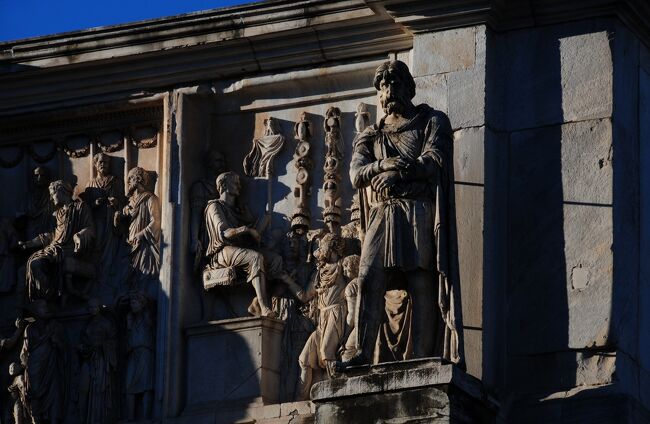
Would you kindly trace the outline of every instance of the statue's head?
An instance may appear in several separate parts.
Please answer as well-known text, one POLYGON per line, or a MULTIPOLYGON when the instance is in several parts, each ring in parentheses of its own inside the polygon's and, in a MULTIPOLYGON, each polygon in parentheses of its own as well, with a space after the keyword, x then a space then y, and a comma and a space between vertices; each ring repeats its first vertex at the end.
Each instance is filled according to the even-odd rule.
POLYGON ((239 176, 235 172, 229 171, 230 172, 225 172, 219 175, 216 180, 216 187, 218 192, 220 196, 225 193, 230 194, 234 196, 239 196, 241 189, 241 185, 239 176))
POLYGON ((344 274, 348 280, 351 280, 358 277, 360 260, 360 255, 351 255, 344 258, 342 263, 343 267, 344 274))
POLYGON ((109 174, 111 157, 103 152, 99 152, 93 156, 93 164, 96 170, 99 175, 104 176, 109 174))
POLYGON ((20 363, 16 362, 12 362, 9 366, 9 375, 13 377, 22 374, 23 368, 20 363))
POLYGON ((129 171, 127 179, 128 189, 129 194, 130 194, 137 189, 140 190, 144 190, 146 183, 146 179, 147 177, 146 172, 143 168, 139 167, 134 167, 129 171))
POLYGON ((385 114, 398 113, 403 113, 406 108, 412 105, 411 101, 415 95, 415 82, 406 64, 398 60, 394 60, 385 62, 376 69, 373 85, 379 91, 380 102, 385 114))
POLYGON ((46 187, 50 182, 50 174, 48 169, 42 166, 37 166, 33 171, 32 176, 33 182, 36 187, 46 187))
POLYGON ((320 241, 318 249, 314 253, 314 257, 320 262, 333 262, 339 259, 343 255, 344 245, 344 240, 339 236, 332 233, 327 233, 320 241))
POLYGON ((66 205, 72 201, 73 189, 72 185, 68 182, 63 180, 57 180, 49 184, 49 191, 52 202, 56 208, 66 205))
POLYGON ((214 175, 218 175, 225 171, 226 167, 226 161, 224 155, 218 150, 213 149, 208 151, 204 157, 204 163, 207 169, 214 175))

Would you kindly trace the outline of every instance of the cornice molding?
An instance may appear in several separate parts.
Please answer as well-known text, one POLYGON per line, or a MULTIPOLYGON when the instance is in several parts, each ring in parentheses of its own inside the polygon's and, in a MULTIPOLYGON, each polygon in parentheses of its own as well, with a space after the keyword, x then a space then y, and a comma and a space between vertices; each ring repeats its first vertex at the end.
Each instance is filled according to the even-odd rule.
POLYGON ((18 41, 0 44, 0 116, 14 115, 65 106, 72 106, 104 101, 111 96, 125 99, 143 92, 158 92, 208 81, 322 65, 343 60, 360 60, 412 48, 412 38, 384 12, 370 7, 362 0, 273 0, 243 6, 155 20, 18 41))

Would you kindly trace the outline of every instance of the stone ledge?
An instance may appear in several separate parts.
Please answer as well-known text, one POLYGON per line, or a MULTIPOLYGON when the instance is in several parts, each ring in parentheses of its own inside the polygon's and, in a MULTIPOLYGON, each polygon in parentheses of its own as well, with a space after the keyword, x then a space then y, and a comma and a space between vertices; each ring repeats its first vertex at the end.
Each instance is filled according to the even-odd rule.
MULTIPOLYGON (((486 402, 488 398, 479 380, 469 375, 456 366, 438 358, 428 358, 379 364, 370 366, 353 367, 345 374, 349 377, 336 378, 316 383, 311 390, 312 401, 316 403, 333 399, 379 393, 453 384, 471 396, 486 402)), ((494 400, 490 400, 495 406, 494 400)))

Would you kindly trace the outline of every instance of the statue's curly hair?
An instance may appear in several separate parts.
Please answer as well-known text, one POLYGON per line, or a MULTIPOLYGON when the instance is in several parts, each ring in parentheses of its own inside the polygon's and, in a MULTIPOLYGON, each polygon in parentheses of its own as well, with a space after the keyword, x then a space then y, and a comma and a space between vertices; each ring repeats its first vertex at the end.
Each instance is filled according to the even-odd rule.
POLYGON ((67 194, 71 196, 73 193, 73 187, 69 182, 62 180, 58 180, 51 182, 49 186, 49 190, 50 192, 54 192, 60 189, 63 189, 67 194))
POLYGON ((410 100, 416 95, 416 85, 407 65, 404 62, 397 60, 387 61, 381 64, 377 69, 374 76, 373 85, 379 91, 381 82, 384 78, 386 74, 396 74, 406 85, 409 91, 410 100))
POLYGON ((320 241, 319 246, 327 246, 335 252, 340 256, 342 256, 344 251, 345 243, 343 239, 339 236, 331 233, 327 233, 320 241))

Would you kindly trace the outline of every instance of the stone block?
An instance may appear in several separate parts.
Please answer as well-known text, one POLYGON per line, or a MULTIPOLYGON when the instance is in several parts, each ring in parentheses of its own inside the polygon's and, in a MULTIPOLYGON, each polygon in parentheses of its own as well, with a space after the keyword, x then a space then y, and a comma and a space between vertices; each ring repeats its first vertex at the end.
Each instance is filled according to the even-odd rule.
POLYGON ((215 321, 191 326, 186 329, 187 343, 187 410, 210 408, 219 408, 219 404, 241 402, 267 405, 279 401, 281 358, 281 342, 284 323, 276 319, 252 317, 215 321))
POLYGON ((317 383, 311 390, 312 401, 316 404, 316 423, 340 424, 338 423, 375 423, 379 422, 394 423, 457 423, 494 422, 496 405, 490 402, 482 388, 480 382, 451 364, 442 363, 439 359, 423 359, 360 367, 347 373, 348 378, 337 378, 317 383))
POLYGON ((483 331, 480 329, 469 328, 465 327, 463 331, 465 360, 466 363, 467 373, 477 378, 481 379, 482 375, 483 351, 483 331))
POLYGON ((483 187, 456 184, 455 188, 456 200, 456 210, 460 280, 463 324, 472 327, 482 327, 483 281, 483 187))
POLYGON ((416 84, 416 95, 413 100, 414 104, 426 103, 427 104, 435 109, 448 113, 448 94, 447 83, 445 75, 427 75, 429 76, 417 77, 414 79, 416 84))
POLYGON ((423 34, 415 34, 413 45, 413 55, 412 72, 415 77, 420 76, 443 73, 472 68, 475 62, 475 27, 470 27, 423 34))
POLYGON ((512 130, 560 123, 564 122, 607 117, 612 115, 613 69, 609 35, 605 24, 567 24, 509 33, 501 43, 502 55, 507 61, 505 72, 507 76, 505 90, 507 127, 512 130))
POLYGON ((478 184, 484 184, 484 159, 485 127, 461 129, 454 132, 454 181, 478 184))
POLYGON ((511 246, 517 246, 510 254, 511 269, 508 290, 510 332, 513 350, 522 353, 545 352, 594 346, 603 346, 607 343, 611 314, 612 266, 611 248, 613 237, 611 199, 611 166, 604 160, 601 168, 599 161, 609 150, 607 133, 611 125, 605 119, 512 133, 510 147, 509 233, 511 246))

